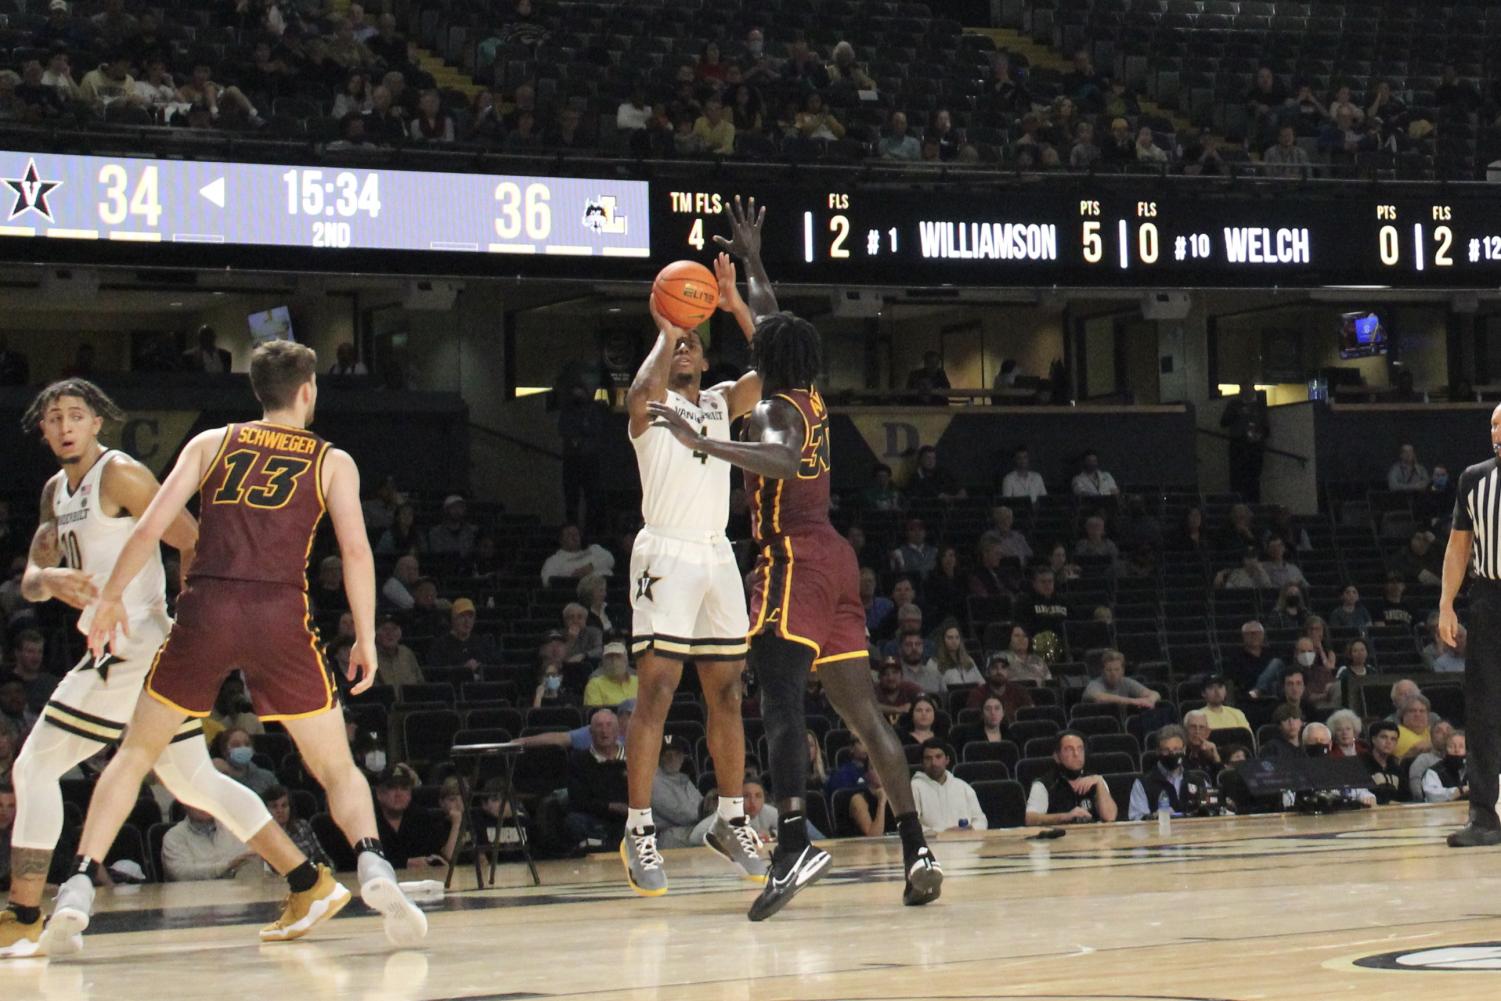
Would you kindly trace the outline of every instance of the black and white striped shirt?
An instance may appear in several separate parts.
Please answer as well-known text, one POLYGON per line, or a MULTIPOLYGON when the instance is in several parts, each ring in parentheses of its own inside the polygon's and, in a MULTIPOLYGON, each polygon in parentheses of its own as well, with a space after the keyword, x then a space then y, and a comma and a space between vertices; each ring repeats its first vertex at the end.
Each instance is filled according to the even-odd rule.
POLYGON ((1466 468, 1458 483, 1452 527, 1456 530, 1470 532, 1474 535, 1471 565, 1478 578, 1501 582, 1501 469, 1496 458, 1466 468))

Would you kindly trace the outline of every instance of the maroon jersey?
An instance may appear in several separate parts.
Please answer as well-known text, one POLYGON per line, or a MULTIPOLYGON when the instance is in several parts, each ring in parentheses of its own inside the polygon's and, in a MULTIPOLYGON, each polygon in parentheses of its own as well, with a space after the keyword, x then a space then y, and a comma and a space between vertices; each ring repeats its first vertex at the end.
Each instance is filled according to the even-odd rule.
POLYGON ((782 480, 763 477, 746 471, 745 477, 752 504, 752 531, 755 542, 764 549, 786 536, 830 529, 830 461, 826 405, 817 389, 791 389, 775 395, 796 407, 803 417, 805 434, 801 450, 801 462, 795 478, 782 480))
POLYGON ((213 578, 293 585, 305 591, 307 584, 306 566, 316 529, 325 512, 320 470, 329 444, 309 431, 260 421, 228 426, 220 449, 200 487, 200 533, 189 578, 213 578))

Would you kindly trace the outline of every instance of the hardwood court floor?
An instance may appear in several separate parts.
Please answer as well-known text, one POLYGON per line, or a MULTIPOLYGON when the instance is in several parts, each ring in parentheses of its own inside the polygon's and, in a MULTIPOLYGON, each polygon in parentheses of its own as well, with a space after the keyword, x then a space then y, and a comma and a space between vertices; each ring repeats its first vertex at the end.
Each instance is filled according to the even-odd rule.
POLYGON ((1457 806, 1400 808, 1322 818, 1274 817, 1174 822, 1171 837, 1159 839, 1155 823, 1072 829, 1058 841, 1028 842, 1022 830, 942 839, 935 845, 949 875, 942 901, 921 910, 900 907, 899 845, 889 840, 835 842, 836 871, 769 922, 753 926, 743 915, 754 893, 704 850, 668 853, 673 892, 661 899, 637 899, 624 888, 616 856, 542 865, 543 887, 526 887, 521 866, 502 866, 502 888, 454 893, 430 912, 431 933, 425 950, 393 952, 361 904, 304 942, 261 947, 254 931, 274 914, 281 890, 275 881, 199 883, 104 894, 83 956, 67 961, 30 960, 0 964, 0 996, 8 999, 202 999, 248 1001, 588 998, 592 1001, 809 1001, 929 999, 1191 999, 1195 1001, 1274 999, 1496 998, 1501 981, 1501 849, 1450 851, 1441 839, 1463 816, 1457 806))

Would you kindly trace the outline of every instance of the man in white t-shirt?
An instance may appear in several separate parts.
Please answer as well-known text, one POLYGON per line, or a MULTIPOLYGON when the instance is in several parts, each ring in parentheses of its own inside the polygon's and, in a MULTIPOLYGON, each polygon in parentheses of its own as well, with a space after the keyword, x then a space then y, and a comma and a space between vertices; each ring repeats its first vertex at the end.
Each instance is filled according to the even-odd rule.
POLYGON ((948 770, 949 761, 946 748, 940 740, 933 738, 923 743, 922 769, 912 779, 912 790, 923 829, 928 832, 966 829, 985 830, 988 824, 975 792, 967 782, 952 775, 948 770))
POLYGON ((1082 471, 1072 479, 1072 492, 1078 496, 1111 496, 1119 494, 1119 489, 1112 475, 1100 468, 1098 455, 1093 449, 1084 454, 1082 471))
POLYGON ((1030 455, 1025 445, 1017 447, 1013 456, 1014 469, 1006 474, 1002 481, 1002 496, 1008 498, 1025 497, 1034 504, 1039 497, 1047 494, 1047 489, 1041 475, 1030 469, 1030 455))
POLYGON ((615 561, 614 556, 597 544, 583 545, 581 532, 578 526, 570 524, 561 529, 559 539, 559 549, 548 557, 541 568, 541 579, 545 586, 551 579, 565 578, 578 579, 594 572, 606 577, 612 574, 615 561))

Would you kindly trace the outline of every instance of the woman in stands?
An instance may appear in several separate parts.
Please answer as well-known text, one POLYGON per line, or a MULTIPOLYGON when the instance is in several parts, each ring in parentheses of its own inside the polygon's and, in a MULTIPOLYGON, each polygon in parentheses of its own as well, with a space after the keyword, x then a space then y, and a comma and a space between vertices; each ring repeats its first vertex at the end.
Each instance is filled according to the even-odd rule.
POLYGON ((1203 512, 1198 506, 1188 508, 1179 529, 1175 536, 1169 542, 1169 546, 1173 551, 1195 553, 1201 555, 1207 554, 1210 548, 1203 526, 1203 512))
POLYGON ((1301 628, 1307 616, 1307 610, 1303 602, 1302 593, 1297 584, 1289 583, 1279 593, 1274 609, 1266 618, 1265 625, 1268 629, 1287 628, 1301 628))
POLYGON ((563 687, 563 672, 560 664, 546 664, 539 670, 539 676, 532 703, 533 708, 576 705, 573 694, 563 687))
POLYGON ((1362 682, 1369 672, 1369 650, 1366 640, 1357 638, 1350 641, 1346 647, 1344 661, 1336 673, 1335 687, 1339 694, 1338 701, 1340 705, 1364 716, 1365 706, 1362 682))
POLYGON ((440 94, 435 90, 427 90, 419 97, 417 114, 411 122, 409 128, 410 137, 413 141, 452 143, 456 139, 454 118, 442 109, 440 94))
POLYGON ((1302 635, 1310 639, 1315 647, 1315 663, 1308 670, 1308 695, 1318 706, 1337 705, 1337 691, 1333 684, 1338 666, 1337 656, 1327 643, 1327 627, 1324 619, 1311 613, 1305 618, 1302 635))
POLYGON ((277 776, 253 762, 254 753, 252 737, 244 729, 234 728, 222 731, 213 743, 213 763, 218 770, 259 794, 264 794, 266 790, 277 784, 277 776))
POLYGON ((930 738, 947 736, 939 731, 938 708, 936 702, 926 694, 914 699, 910 711, 897 728, 905 744, 921 744, 930 738))
POLYGON ((424 533, 417 527, 415 509, 410 503, 403 503, 397 508, 392 526, 385 530, 378 542, 375 551, 378 556, 398 556, 410 554, 420 554, 425 548, 424 533))
POLYGON ((856 789, 848 803, 848 818, 861 836, 874 837, 897 832, 896 823, 879 776, 875 769, 871 768, 866 771, 864 784, 856 789))
POLYGON ((1030 681, 1042 684, 1051 681, 1051 674, 1046 660, 1032 650, 1030 636, 1022 625, 1013 625, 1010 634, 1008 647, 1002 654, 1008 665, 1007 674, 1010 681, 1030 681))
POLYGON ((732 118, 737 134, 759 134, 762 128, 764 113, 764 102, 759 90, 748 84, 742 83, 735 87, 730 104, 732 118))
POLYGON ((932 663, 941 674, 946 688, 971 687, 984 683, 984 678, 966 648, 961 630, 956 622, 951 619, 943 624, 932 663))
POLYGON ((367 73, 360 69, 350 73, 346 81, 344 90, 335 97, 332 113, 333 119, 341 119, 350 114, 362 115, 368 113, 372 107, 371 88, 367 73))
POLYGON ((721 53, 718 45, 710 40, 702 47, 700 57, 694 69, 694 77, 699 81, 724 81, 727 67, 721 60, 721 53))
POLYGON ((1359 737, 1361 729, 1361 718, 1348 709, 1342 709, 1330 715, 1326 725, 1331 730, 1332 742, 1329 756, 1335 758, 1348 757, 1353 758, 1369 752, 1369 745, 1359 737))
POLYGON ((1232 553, 1244 552, 1248 548, 1261 549, 1260 541, 1254 527, 1252 509, 1244 504, 1235 504, 1230 510, 1227 523, 1221 533, 1217 547, 1220 551, 1232 553))
POLYGON ((1055 543, 1049 552, 1049 565, 1055 575, 1055 580, 1058 584, 1079 579, 1082 572, 1079 566, 1069 560, 1068 548, 1064 542, 1059 541, 1055 543))
POLYGON ((608 585, 605 577, 596 573, 591 573, 580 579, 576 592, 578 603, 587 608, 587 626, 600 630, 601 636, 608 636, 616 632, 617 622, 623 630, 626 626, 625 619, 618 609, 612 615, 606 603, 606 598, 608 585))
POLYGON ((924 582, 925 618, 930 621, 940 621, 951 620, 963 623, 967 618, 968 581, 960 566, 958 551, 955 546, 946 544, 940 547, 936 566, 924 582))
POLYGON ((814 732, 810 729, 805 732, 809 759, 809 766, 807 784, 810 789, 822 789, 828 781, 829 774, 821 743, 814 732))
POLYGON ((1004 739, 1001 731, 1004 721, 1004 704, 999 697, 991 696, 985 700, 981 710, 981 721, 979 731, 981 735, 980 741, 988 743, 997 743, 1004 739))

